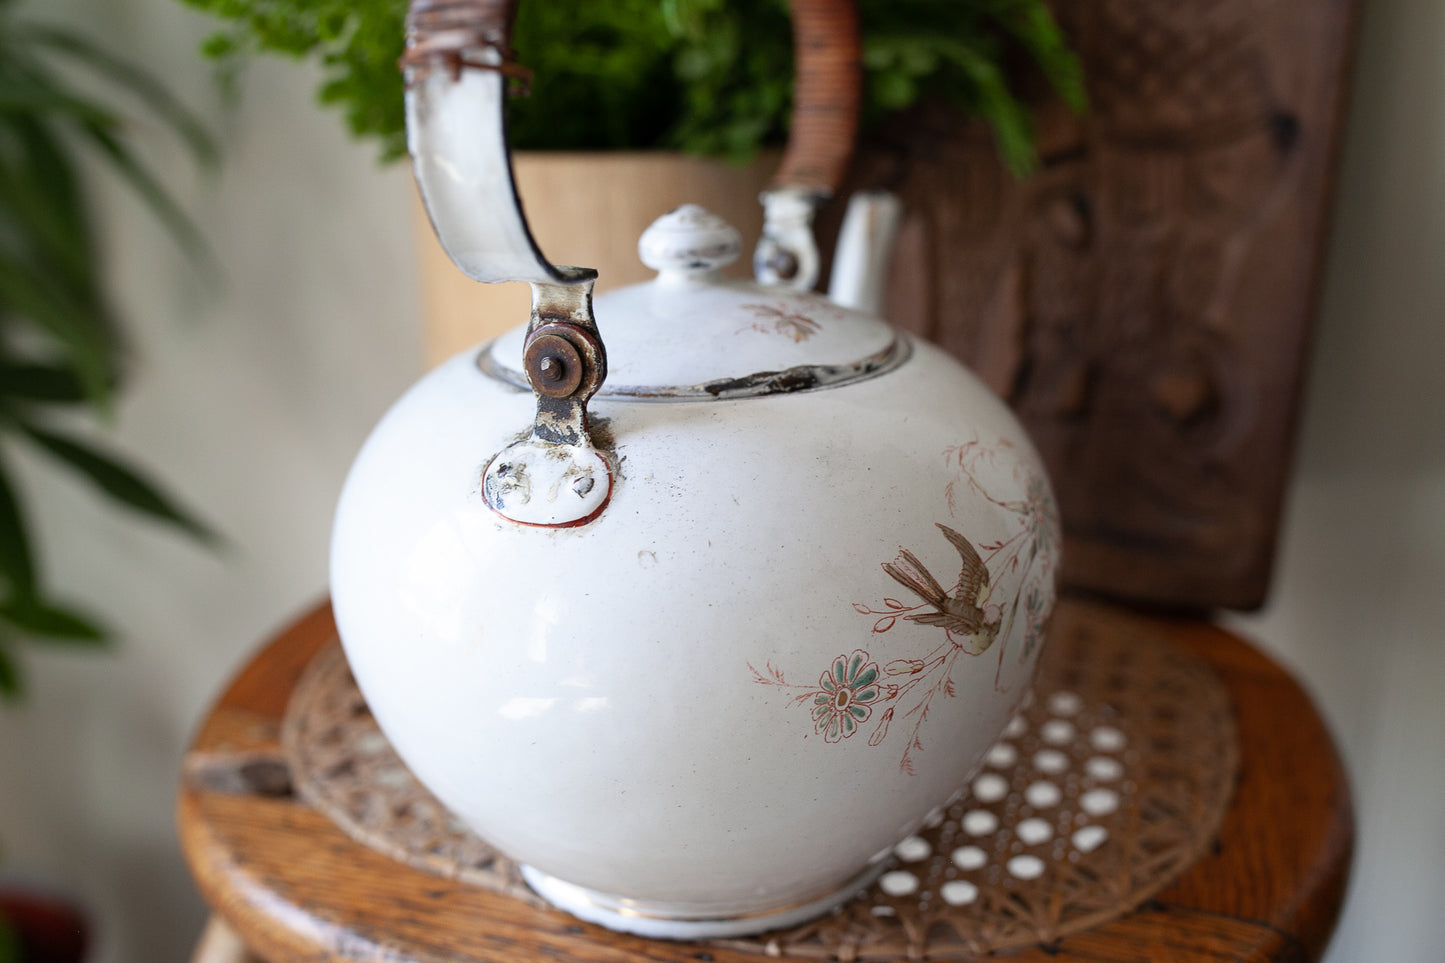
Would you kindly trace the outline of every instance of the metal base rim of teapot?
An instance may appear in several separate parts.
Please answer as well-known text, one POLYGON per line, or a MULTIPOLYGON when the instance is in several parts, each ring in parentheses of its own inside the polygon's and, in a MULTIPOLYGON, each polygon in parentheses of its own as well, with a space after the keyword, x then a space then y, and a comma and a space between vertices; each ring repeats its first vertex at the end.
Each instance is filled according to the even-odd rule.
POLYGON ((519 865, 522 876, 530 887, 546 901, 580 919, 613 930, 647 938, 681 940, 722 939, 747 936, 795 925, 825 914, 852 899, 874 882, 889 866, 888 860, 877 860, 842 884, 820 895, 731 915, 687 915, 696 911, 696 905, 660 900, 638 900, 605 893, 565 881, 526 864, 519 865))

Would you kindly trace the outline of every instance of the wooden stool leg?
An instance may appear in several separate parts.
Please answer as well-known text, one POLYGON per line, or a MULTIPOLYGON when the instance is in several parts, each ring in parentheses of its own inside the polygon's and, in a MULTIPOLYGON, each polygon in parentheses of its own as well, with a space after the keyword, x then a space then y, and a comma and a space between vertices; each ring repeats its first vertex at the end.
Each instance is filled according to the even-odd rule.
POLYGON ((264 963, 260 958, 251 953, 229 925, 218 915, 212 914, 208 920, 189 963, 264 963))

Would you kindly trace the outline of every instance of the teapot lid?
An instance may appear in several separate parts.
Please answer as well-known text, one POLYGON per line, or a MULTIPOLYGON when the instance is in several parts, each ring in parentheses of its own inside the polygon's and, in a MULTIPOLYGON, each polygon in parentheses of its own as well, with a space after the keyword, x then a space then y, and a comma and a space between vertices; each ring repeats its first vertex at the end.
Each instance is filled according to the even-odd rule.
MULTIPOLYGON (((484 350, 482 370, 532 391, 536 404, 532 427, 492 457, 483 473, 482 496, 492 511, 516 524, 552 528, 585 526, 605 510, 617 478, 607 440, 593 438, 586 404, 608 381, 609 361, 592 302, 596 270, 551 264, 536 247, 517 196, 505 134, 504 106, 509 78, 524 76, 508 48, 511 3, 420 0, 408 11, 404 68, 408 148, 425 205, 443 247, 462 271, 477 281, 527 280, 534 300, 528 326, 484 350)), ((827 42, 832 13, 820 11, 817 42, 799 42, 793 133, 774 187, 764 193, 764 231, 754 258, 759 278, 777 283, 768 289, 720 283, 716 270, 741 247, 735 231, 696 209, 683 209, 644 234, 643 255, 660 270, 653 283, 602 300, 603 322, 614 329, 623 361, 607 392, 621 399, 719 399, 809 390, 870 377, 906 358, 908 344, 879 322, 785 290, 811 288, 819 262, 811 228, 813 210, 841 180, 857 128, 859 83, 856 30, 839 42, 827 42)))
MULTIPOLYGON (((741 254, 742 242, 737 230, 704 208, 689 203, 655 220, 638 242, 640 260, 659 273, 655 279, 600 295, 593 306, 598 329, 607 342, 608 373, 596 396, 639 401, 707 401, 822 389, 855 382, 890 371, 906 360, 911 351, 907 338, 875 317, 838 305, 822 296, 785 287, 724 279, 719 272, 741 254)), ((528 329, 522 325, 484 347, 478 365, 488 374, 530 391, 522 360, 528 329)))

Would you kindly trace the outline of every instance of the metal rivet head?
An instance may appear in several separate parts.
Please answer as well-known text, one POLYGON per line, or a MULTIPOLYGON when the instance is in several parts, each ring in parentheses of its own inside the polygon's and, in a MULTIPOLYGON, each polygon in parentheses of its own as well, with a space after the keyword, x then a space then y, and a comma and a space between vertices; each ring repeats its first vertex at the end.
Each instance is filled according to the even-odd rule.
POLYGON ((545 380, 552 382, 560 381, 565 376, 565 366, 561 359, 549 355, 542 358, 538 365, 538 369, 545 380))
POLYGON ((524 363, 530 380, 536 390, 544 395, 560 398, 571 396, 581 384, 584 373, 584 364, 576 346, 566 338, 556 334, 539 334, 527 343, 524 354, 524 363))

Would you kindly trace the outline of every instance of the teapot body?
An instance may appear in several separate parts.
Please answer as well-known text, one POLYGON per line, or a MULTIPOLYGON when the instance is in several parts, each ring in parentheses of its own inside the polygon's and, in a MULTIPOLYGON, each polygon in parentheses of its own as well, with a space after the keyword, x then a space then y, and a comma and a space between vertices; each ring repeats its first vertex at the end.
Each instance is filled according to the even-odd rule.
MULTIPOLYGON (((1026 694, 1053 597, 1059 540, 1057 514, 1039 459, 1005 405, 942 351, 897 334, 910 356, 891 370, 840 387, 699 402, 599 396, 590 403, 593 434, 606 439, 615 483, 606 509, 582 526, 545 528, 519 524, 491 510, 482 487, 487 462, 532 419, 534 396, 480 369, 475 351, 459 355, 424 378, 385 416, 363 448, 340 499, 333 539, 332 587, 338 625, 354 673, 379 723, 414 774, 481 836, 523 864, 544 894, 582 916, 655 936, 728 935, 798 918, 882 867, 892 846, 958 793, 1026 694)), ((597 302, 598 323, 607 331, 605 296, 597 302)))
MULTIPOLYGON (((656 280, 592 299, 596 270, 550 263, 533 240, 512 181, 504 118, 510 84, 525 75, 508 44, 512 2, 412 0, 403 57, 408 148, 432 225, 457 268, 477 282, 528 281, 534 295, 528 324, 431 372, 388 413, 364 446, 341 495, 332 538, 332 593, 338 628, 356 679, 382 729, 421 782, 482 837, 519 862, 534 890, 580 917, 641 935, 687 938, 735 936, 798 922, 840 903, 886 866, 892 847, 956 796, 1026 695, 1055 591, 1058 517, 1039 459, 1006 407, 955 361, 872 318, 809 293, 821 262, 811 227, 815 211, 841 182, 857 128, 861 78, 857 9, 839 0, 794 0, 796 126, 764 204, 764 227, 752 260, 760 285, 724 281, 720 271, 742 251, 737 231, 691 204, 659 217, 637 243, 656 280)), ((883 269, 886 255, 838 258, 883 269)))

